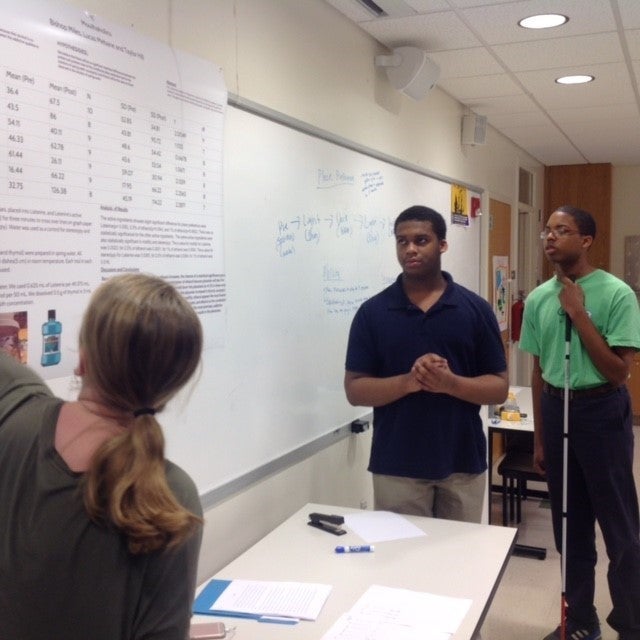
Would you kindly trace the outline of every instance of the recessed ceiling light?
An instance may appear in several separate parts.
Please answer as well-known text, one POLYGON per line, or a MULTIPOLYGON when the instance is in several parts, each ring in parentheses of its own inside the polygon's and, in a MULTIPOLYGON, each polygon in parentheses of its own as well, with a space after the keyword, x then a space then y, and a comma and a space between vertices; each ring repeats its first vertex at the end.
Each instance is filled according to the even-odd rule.
POLYGON ((518 23, 519 26, 530 29, 540 29, 556 27, 566 23, 569 19, 568 17, 560 14, 539 14, 522 19, 518 23))
POLYGON ((555 81, 556 83, 569 85, 574 84, 581 84, 590 82, 594 80, 594 76, 590 75, 573 75, 557 78, 555 81))

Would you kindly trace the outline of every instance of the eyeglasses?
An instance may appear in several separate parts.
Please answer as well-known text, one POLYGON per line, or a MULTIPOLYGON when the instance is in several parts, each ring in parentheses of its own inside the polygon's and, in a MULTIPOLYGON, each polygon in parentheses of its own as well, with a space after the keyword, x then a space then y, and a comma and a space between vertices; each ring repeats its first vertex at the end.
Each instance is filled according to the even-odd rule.
POLYGON ((555 228, 545 227, 543 231, 540 234, 540 239, 544 240, 551 234, 555 239, 560 238, 571 235, 579 234, 579 231, 573 230, 568 227, 560 226, 555 228))

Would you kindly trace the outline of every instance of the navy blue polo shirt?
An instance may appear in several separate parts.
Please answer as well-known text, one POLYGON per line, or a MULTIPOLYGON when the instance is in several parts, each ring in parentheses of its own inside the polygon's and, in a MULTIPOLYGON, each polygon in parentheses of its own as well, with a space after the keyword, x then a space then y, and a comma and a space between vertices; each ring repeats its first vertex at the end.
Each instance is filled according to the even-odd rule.
MULTIPOLYGON (((454 282, 450 274, 443 272, 448 285, 440 299, 426 313, 410 302, 402 287, 402 275, 390 286, 362 304, 352 321, 347 350, 346 367, 348 371, 379 377, 387 377, 407 373, 419 357, 427 353, 435 353, 447 359, 450 369, 457 374, 471 377, 486 374, 497 374, 506 371, 506 358, 495 313, 485 299, 454 282)), ((374 408, 374 428, 369 470, 374 473, 434 480, 444 479, 453 473, 480 473, 487 469, 486 445, 479 405, 460 400, 446 394, 418 391, 385 406, 374 408)))

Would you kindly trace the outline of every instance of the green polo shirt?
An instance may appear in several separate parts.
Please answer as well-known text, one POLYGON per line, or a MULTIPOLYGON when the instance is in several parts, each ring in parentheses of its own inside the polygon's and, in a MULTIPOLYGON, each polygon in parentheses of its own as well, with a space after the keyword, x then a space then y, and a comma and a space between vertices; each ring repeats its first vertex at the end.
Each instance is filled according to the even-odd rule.
MULTIPOLYGON (((562 286, 555 276, 533 290, 526 299, 520 343, 521 349, 539 357, 543 379, 551 385, 562 388, 565 383, 565 315, 558 298, 562 286)), ((596 270, 576 281, 581 287, 585 295, 585 307, 592 321, 609 346, 640 349, 640 311, 635 293, 625 282, 602 270, 596 270)), ((595 367, 575 329, 571 331, 570 354, 570 389, 585 389, 603 384, 608 381, 595 367)))

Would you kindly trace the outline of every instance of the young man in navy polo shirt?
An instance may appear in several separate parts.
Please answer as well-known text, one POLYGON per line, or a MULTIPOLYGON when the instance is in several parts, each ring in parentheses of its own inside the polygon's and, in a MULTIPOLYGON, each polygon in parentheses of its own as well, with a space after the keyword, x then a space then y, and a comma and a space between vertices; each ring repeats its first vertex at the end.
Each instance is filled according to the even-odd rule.
POLYGON ((350 404, 374 407, 374 429, 369 469, 373 474, 375 509, 480 523, 486 484, 487 453, 480 408, 481 404, 499 404, 505 400, 508 390, 507 369, 504 350, 495 314, 486 300, 455 282, 449 274, 441 270, 441 255, 447 250, 446 223, 440 214, 426 206, 412 206, 399 215, 394 224, 397 254, 402 271, 395 283, 362 304, 352 321, 346 357, 345 391, 350 404))

